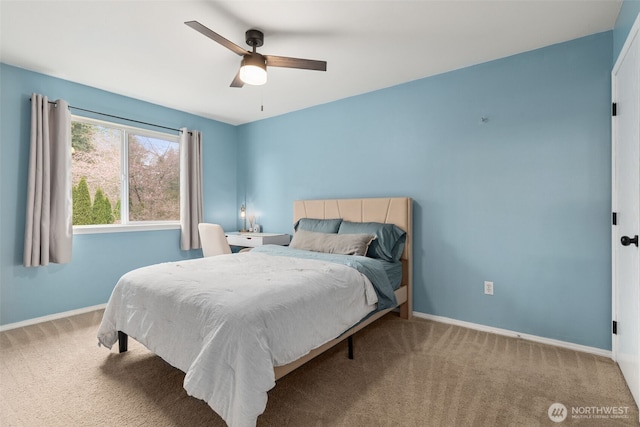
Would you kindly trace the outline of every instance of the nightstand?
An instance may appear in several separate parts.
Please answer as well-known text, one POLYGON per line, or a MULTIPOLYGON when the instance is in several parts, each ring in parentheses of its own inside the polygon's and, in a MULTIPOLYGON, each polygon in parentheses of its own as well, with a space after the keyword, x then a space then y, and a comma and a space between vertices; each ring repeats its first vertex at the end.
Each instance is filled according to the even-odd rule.
POLYGON ((251 233, 231 232, 225 234, 227 241, 231 246, 250 247, 255 247, 268 244, 281 245, 288 245, 290 241, 290 237, 288 234, 272 233, 251 233))

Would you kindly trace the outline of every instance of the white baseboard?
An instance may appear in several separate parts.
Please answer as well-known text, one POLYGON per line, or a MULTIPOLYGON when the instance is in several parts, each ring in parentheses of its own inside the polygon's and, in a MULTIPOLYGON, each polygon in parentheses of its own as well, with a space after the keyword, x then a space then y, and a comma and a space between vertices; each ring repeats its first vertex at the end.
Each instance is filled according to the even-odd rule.
POLYGON ((544 344, 551 345, 605 357, 612 359, 612 352, 610 351, 588 346, 532 335, 522 333, 514 331, 483 325, 440 316, 413 311, 413 315, 419 318, 431 320, 438 322, 450 324, 467 328, 500 335, 523 339, 544 344))
POLYGON ((86 313, 106 308, 107 303, 97 305, 83 308, 54 314, 36 318, 30 319, 24 321, 12 323, 10 324, 0 325, 0 332, 18 328, 32 325, 44 322, 63 318, 86 313))

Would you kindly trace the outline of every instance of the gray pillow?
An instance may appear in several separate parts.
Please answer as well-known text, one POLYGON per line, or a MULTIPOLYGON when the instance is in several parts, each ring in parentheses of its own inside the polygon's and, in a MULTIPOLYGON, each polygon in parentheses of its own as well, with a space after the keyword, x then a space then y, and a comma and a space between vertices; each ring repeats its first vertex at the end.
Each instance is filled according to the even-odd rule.
POLYGON ((301 218, 295 223, 294 227, 294 231, 301 229, 309 231, 319 232, 326 233, 338 233, 338 230, 343 220, 341 218, 333 219, 325 219, 305 218, 301 218))
POLYGON ((362 233, 375 235, 378 238, 370 244, 367 254, 368 257, 382 259, 388 261, 396 262, 400 260, 406 241, 406 232, 394 224, 390 224, 371 222, 358 223, 358 222, 343 221, 340 226, 338 233, 341 234, 362 233))
POLYGON ((309 231, 302 229, 295 232, 291 241, 288 247, 317 252, 348 255, 357 255, 364 256, 370 244, 376 237, 370 234, 347 234, 325 233, 309 231))

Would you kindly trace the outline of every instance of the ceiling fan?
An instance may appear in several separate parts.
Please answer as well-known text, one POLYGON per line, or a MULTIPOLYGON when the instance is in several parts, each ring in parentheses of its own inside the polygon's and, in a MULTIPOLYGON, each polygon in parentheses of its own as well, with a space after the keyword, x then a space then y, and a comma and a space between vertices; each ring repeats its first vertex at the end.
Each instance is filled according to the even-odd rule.
POLYGON ((248 51, 232 42, 196 21, 187 21, 185 24, 220 44, 226 47, 235 53, 243 57, 240 68, 238 72, 231 83, 230 87, 242 87, 245 83, 255 85, 261 85, 266 83, 267 78, 266 67, 279 67, 326 71, 326 61, 313 60, 260 54, 256 52, 256 48, 262 46, 264 41, 264 36, 261 31, 254 29, 246 30, 246 43, 252 47, 252 51, 248 51))

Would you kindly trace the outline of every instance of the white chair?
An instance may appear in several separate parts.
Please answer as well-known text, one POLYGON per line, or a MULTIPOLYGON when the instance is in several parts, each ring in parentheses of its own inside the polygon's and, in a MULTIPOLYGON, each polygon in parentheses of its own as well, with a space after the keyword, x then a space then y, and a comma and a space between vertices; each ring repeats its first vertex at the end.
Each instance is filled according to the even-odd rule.
POLYGON ((230 254, 231 250, 225 236, 223 228, 219 224, 199 223, 198 228, 200 238, 204 257, 226 254, 230 254))

